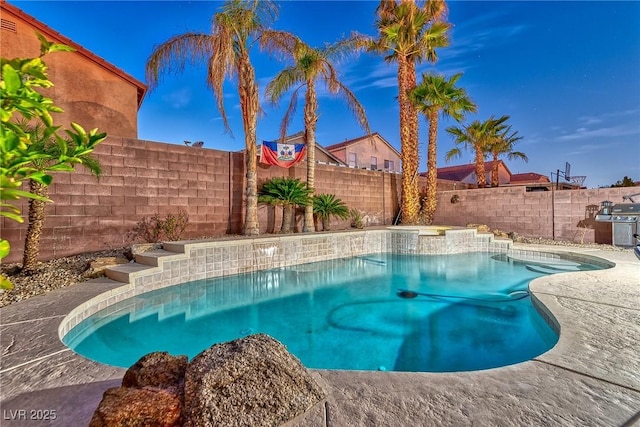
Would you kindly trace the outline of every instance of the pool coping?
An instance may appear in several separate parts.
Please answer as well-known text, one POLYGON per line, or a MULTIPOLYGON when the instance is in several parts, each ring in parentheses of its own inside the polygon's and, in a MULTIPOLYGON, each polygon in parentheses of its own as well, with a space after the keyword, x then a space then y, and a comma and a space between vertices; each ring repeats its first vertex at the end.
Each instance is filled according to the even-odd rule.
MULTIPOLYGON (((640 264, 631 251, 609 251, 582 248, 513 244, 514 249, 551 252, 569 252, 599 257, 616 264, 612 269, 589 272, 562 273, 537 279, 530 283, 531 293, 557 321, 561 329, 560 339, 553 349, 531 361, 506 367, 481 371, 444 374, 313 370, 313 374, 327 392, 326 400, 288 424, 297 426, 388 425, 579 425, 630 425, 640 420, 640 307, 640 264)), ((87 425, 105 389, 119 385, 125 370, 95 363, 73 353, 60 342, 58 328, 64 318, 78 306, 104 292, 123 287, 121 283, 108 279, 96 279, 0 308, 2 357, 0 364, 0 401, 4 425, 87 425), (55 410, 56 420, 17 419, 17 413, 28 417, 31 410, 55 410)))

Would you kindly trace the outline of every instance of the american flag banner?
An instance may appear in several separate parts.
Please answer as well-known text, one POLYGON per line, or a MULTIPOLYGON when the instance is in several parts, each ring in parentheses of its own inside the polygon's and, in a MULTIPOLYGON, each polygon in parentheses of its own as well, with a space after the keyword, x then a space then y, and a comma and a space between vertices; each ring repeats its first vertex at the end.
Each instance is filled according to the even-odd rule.
POLYGON ((263 141, 261 146, 260 157, 260 162, 265 164, 274 165, 285 168, 288 168, 302 161, 306 154, 306 144, 296 144, 280 143, 269 141, 263 141))

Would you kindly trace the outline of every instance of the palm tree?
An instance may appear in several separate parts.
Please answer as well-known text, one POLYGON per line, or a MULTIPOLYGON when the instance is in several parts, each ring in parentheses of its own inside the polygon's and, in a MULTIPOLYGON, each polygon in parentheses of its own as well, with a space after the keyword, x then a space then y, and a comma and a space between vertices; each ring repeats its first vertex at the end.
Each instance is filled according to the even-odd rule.
MULTIPOLYGON (((81 142, 81 136, 67 131, 70 138, 66 140, 66 144, 60 145, 56 139, 46 129, 42 124, 38 123, 34 126, 23 124, 26 133, 29 137, 30 142, 29 151, 47 155, 40 158, 34 158, 28 166, 34 171, 43 173, 54 168, 61 171, 73 171, 73 165, 81 165, 97 177, 101 175, 101 168, 97 159, 89 153, 76 150, 81 142), (64 147, 65 152, 61 151, 61 147, 64 147), (62 162, 57 159, 64 158, 62 162)), ((25 275, 35 271, 39 253, 39 244, 46 215, 45 211, 48 199, 49 185, 34 179, 29 179, 29 192, 38 196, 37 198, 30 198, 28 204, 28 226, 26 232, 23 256, 22 271, 25 275)), ((107 134, 100 134, 101 141, 105 138, 107 134)))
POLYGON ((384 60, 398 63, 398 98, 400 114, 400 132, 402 171, 402 193, 401 210, 403 223, 417 223, 420 206, 418 181, 416 178, 419 165, 418 140, 418 115, 409 98, 409 91, 416 86, 416 64, 426 60, 433 63, 437 60, 436 48, 448 46, 449 23, 442 22, 448 9, 444 0, 428 0, 419 4, 414 0, 381 0, 376 12, 378 17, 376 23, 379 35, 371 47, 372 50, 386 55, 384 60))
POLYGON ((293 211, 296 206, 306 206, 311 205, 311 192, 307 185, 296 178, 282 177, 274 177, 264 183, 259 193, 258 202, 274 205, 279 205, 283 207, 283 214, 280 233, 289 233, 293 232, 293 211))
POLYGON ((511 160, 518 159, 528 162, 527 156, 522 152, 514 151, 514 147, 515 143, 523 138, 522 136, 517 136, 518 132, 516 131, 511 132, 511 126, 509 126, 494 139, 489 142, 486 153, 492 155, 491 187, 499 187, 498 161, 499 157, 505 155, 511 160))
POLYGON ((498 119, 494 119, 492 115, 488 120, 481 122, 477 119, 467 126, 459 127, 450 127, 445 130, 454 137, 454 143, 459 147, 455 147, 448 152, 445 157, 448 162, 452 158, 461 156, 461 152, 460 145, 475 150, 475 158, 477 181, 478 188, 482 188, 486 187, 486 174, 484 164, 485 154, 490 143, 497 138, 500 133, 504 131, 506 127, 503 123, 508 120, 509 116, 503 116, 498 119))
POLYGON ((459 73, 448 79, 441 75, 427 74, 422 74, 422 82, 410 92, 409 96, 412 102, 419 112, 423 113, 429 125, 427 155, 427 176, 426 197, 423 203, 421 215, 427 224, 432 224, 436 207, 437 169, 437 132, 439 115, 441 114, 445 117, 451 117, 459 122, 464 116, 464 112, 477 112, 477 107, 472 101, 465 90, 455 85, 463 74, 459 73))
MULTIPOLYGON (((283 142, 286 137, 288 126, 296 110, 299 90, 306 86, 304 114, 305 130, 304 136, 307 147, 307 185, 313 195, 315 183, 315 134, 318 117, 318 105, 316 81, 322 81, 330 93, 340 95, 365 131, 370 135, 370 131, 364 109, 355 96, 338 78, 335 66, 332 61, 346 54, 356 51, 362 44, 360 37, 354 36, 321 48, 312 48, 297 37, 287 32, 281 31, 273 31, 261 38, 261 47, 270 51, 278 51, 294 63, 280 71, 266 87, 266 97, 275 105, 287 91, 294 88, 288 108, 281 123, 280 132, 280 137, 283 142)), ((315 232, 313 217, 313 207, 309 204, 305 209, 303 232, 315 232)))
POLYGON ((259 227, 257 211, 257 148, 256 141, 257 115, 259 111, 259 97, 254 68, 251 62, 249 54, 254 43, 274 20, 277 15, 277 6, 269 0, 228 0, 213 17, 212 29, 210 34, 191 32, 175 36, 155 48, 146 62, 146 79, 151 90, 159 84, 160 74, 181 72, 186 65, 199 62, 206 63, 208 71, 207 83, 213 91, 226 129, 231 132, 224 107, 223 84, 226 78, 237 77, 237 85, 245 135, 246 205, 244 235, 259 235, 259 227))
POLYGON ((321 194, 313 196, 313 209, 315 214, 322 223, 324 231, 330 231, 330 218, 333 216, 343 219, 348 219, 350 216, 350 212, 348 208, 341 199, 336 198, 334 194, 321 194))

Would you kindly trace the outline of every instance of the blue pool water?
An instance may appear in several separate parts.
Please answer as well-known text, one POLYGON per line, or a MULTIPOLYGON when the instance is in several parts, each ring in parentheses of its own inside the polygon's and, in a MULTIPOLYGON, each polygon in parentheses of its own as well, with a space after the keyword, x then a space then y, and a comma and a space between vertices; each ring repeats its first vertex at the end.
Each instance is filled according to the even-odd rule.
POLYGON ((568 262, 559 266, 514 261, 502 255, 470 253, 466 254, 433 256, 419 255, 379 254, 321 262, 228 277, 196 281, 143 294, 102 310, 82 322, 64 337, 64 343, 81 355, 106 364, 128 367, 146 353, 160 351, 192 357, 214 344, 239 338, 254 333, 266 333, 279 340, 308 367, 326 369, 416 371, 435 372, 476 370, 508 365, 528 360, 548 350, 557 342, 558 336, 536 311, 527 292, 529 282, 534 278, 554 272, 593 269, 597 267, 568 262))

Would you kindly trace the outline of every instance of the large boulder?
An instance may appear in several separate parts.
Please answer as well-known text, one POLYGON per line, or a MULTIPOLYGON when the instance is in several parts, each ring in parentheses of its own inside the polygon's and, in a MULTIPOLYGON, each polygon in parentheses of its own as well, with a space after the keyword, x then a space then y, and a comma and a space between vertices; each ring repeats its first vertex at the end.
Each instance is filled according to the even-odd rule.
POLYGON ((184 426, 198 427, 215 426, 278 426, 300 415, 323 398, 324 393, 298 359, 289 353, 281 343, 266 335, 258 334, 230 342, 216 345, 201 353, 188 364, 186 356, 172 356, 165 352, 156 352, 145 355, 127 370, 122 381, 122 387, 108 389, 93 416, 90 427, 153 426, 161 427, 184 426))
POLYGON ((121 387, 111 388, 106 391, 90 423, 90 427, 141 426, 152 426, 163 427, 180 426, 182 422, 181 418, 184 382, 184 378, 188 360, 187 356, 172 356, 165 352, 153 352, 144 356, 128 369, 124 376, 121 387))
POLYGON ((102 399, 90 422, 89 427, 113 427, 117 426, 138 427, 176 427, 181 426, 181 413, 182 407, 180 395, 169 390, 148 387, 144 388, 115 387, 107 390, 104 394, 102 399))
POLYGON ((201 353, 193 359, 187 368, 185 379, 183 416, 186 427, 226 426, 278 426, 292 419, 310 408, 324 397, 324 393, 298 359, 289 353, 283 345, 274 339, 264 334, 257 334, 227 343, 215 345, 201 353))
POLYGON ((188 356, 172 356, 166 352, 153 352, 144 356, 128 369, 123 378, 122 387, 154 387, 166 389, 173 388, 182 393, 185 374, 188 362, 188 356))

